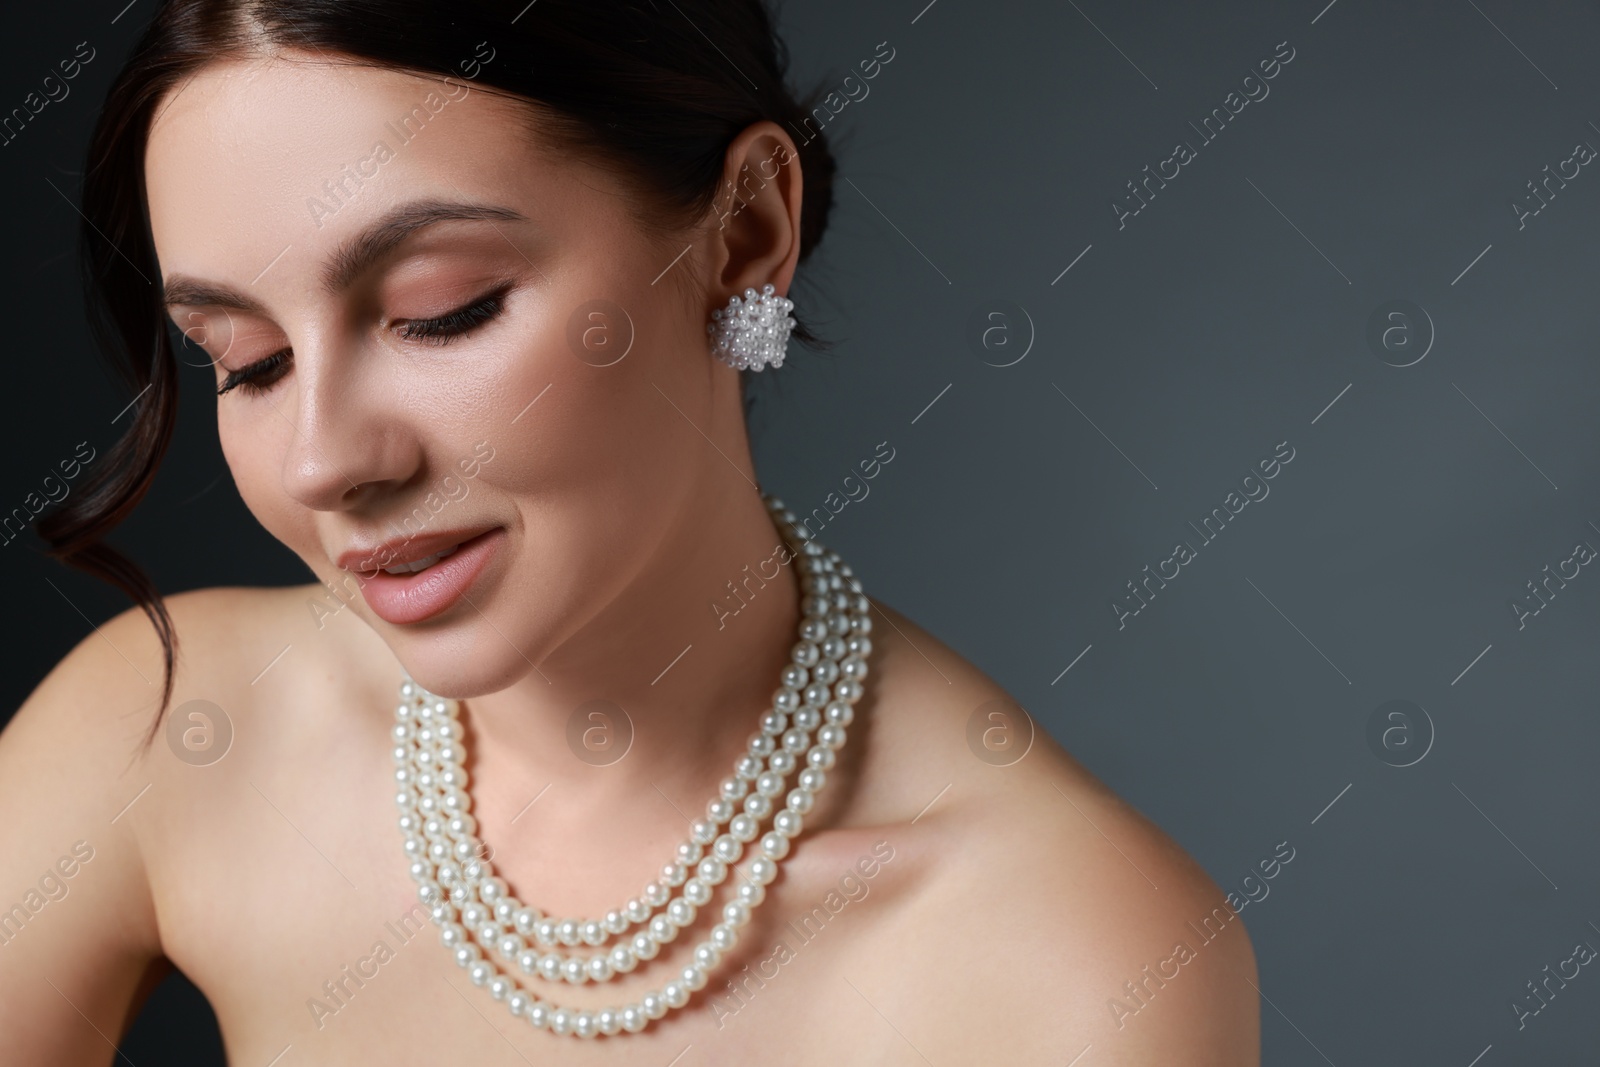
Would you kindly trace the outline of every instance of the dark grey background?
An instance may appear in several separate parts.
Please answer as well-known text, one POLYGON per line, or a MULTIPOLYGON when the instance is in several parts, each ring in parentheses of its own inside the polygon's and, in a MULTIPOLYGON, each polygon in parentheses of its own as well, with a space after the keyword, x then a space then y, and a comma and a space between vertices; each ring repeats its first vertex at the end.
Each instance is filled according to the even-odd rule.
MULTIPOLYGON (((752 424, 762 482, 798 509, 816 506, 883 440, 896 457, 821 535, 853 562, 870 591, 913 616, 1000 681, 1081 761, 1165 828, 1229 888, 1286 839, 1297 854, 1244 915, 1259 958, 1266 1064, 1571 1064, 1594 1061, 1600 979, 1583 974, 1519 1031, 1511 1001, 1581 940, 1600 947, 1595 761, 1600 575, 1588 566, 1520 630, 1510 603, 1583 540, 1600 548, 1595 284, 1600 174, 1590 165, 1520 230, 1511 204, 1581 141, 1600 147, 1596 4, 1486 0, 1124 3, 791 2, 781 18, 802 81, 839 79, 886 40, 896 56, 828 128, 841 158, 835 221, 795 300, 839 346, 834 355, 799 353, 760 397, 752 424), (1190 529, 1284 440, 1295 457, 1210 545, 1190 529), (1284 40, 1296 55, 1209 145, 1191 129, 1284 40), (1183 140, 1197 157, 1120 231, 1110 202, 1183 140), (1111 604, 1185 539, 1197 557, 1121 630, 1111 604), (1414 765, 1367 742, 1369 718, 1387 700, 1413 701, 1414 765), (1368 345, 1368 318, 1391 299, 1421 306, 1406 325, 1420 362, 1368 345), (985 349, 971 324, 992 311, 1003 316, 985 349)), ((10 12, 0 110, 8 110, 84 38, 100 51, 63 102, 49 106, 0 157, 6 192, 10 423, 0 508, 18 503, 81 439, 108 448, 127 398, 92 370, 70 246, 79 162, 90 116, 150 3, 34 6, 10 12)), ((118 537, 165 589, 307 581, 303 567, 243 510, 217 448, 208 372, 192 371, 179 435, 152 496, 118 537)), ((0 548, 0 588, 15 620, 3 706, 14 707, 89 627, 125 605, 19 542, 0 548)), ((193 990, 169 981, 123 1044, 134 1064, 221 1062, 214 1026, 193 990)))

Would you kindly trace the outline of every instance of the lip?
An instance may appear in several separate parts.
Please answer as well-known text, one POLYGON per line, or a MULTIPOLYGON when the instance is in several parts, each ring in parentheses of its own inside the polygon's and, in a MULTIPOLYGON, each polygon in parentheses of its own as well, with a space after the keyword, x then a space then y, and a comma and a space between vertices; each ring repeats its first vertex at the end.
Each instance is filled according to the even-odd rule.
MULTIPOLYGON (((504 538, 505 530, 498 527, 475 536, 441 533, 425 540, 419 537, 394 554, 386 566, 414 562, 456 544, 455 552, 421 571, 410 574, 392 575, 380 570, 373 574, 361 572, 360 591, 369 608, 381 619, 393 625, 405 625, 421 622, 444 613, 460 601, 494 558, 504 538)), ((370 561, 381 550, 348 552, 339 558, 342 567, 349 559, 354 567, 370 561)))
POLYGON ((406 538, 397 538, 386 542, 354 547, 341 554, 334 562, 339 568, 367 578, 372 570, 381 573, 383 567, 412 563, 458 545, 462 545, 489 531, 483 528, 447 530, 406 538))

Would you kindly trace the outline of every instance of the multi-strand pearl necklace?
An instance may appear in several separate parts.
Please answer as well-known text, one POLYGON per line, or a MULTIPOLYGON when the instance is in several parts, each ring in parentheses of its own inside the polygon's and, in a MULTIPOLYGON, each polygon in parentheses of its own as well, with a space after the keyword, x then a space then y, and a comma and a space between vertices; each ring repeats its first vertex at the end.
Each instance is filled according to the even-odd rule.
POLYGON ((413 878, 445 945, 472 981, 536 1028, 583 1038, 636 1032, 686 1003, 731 948, 765 895, 847 738, 871 651, 869 603, 848 564, 817 542, 776 497, 765 498, 796 558, 802 591, 800 634, 771 701, 747 747, 659 876, 636 897, 598 919, 554 918, 520 902, 491 868, 471 810, 459 702, 433 695, 407 677, 402 683, 393 734, 399 823, 413 878), (676 977, 630 1003, 596 1010, 563 1007, 526 991, 511 973, 572 984, 615 980, 655 957, 708 903, 754 841, 753 856, 711 930, 676 977))

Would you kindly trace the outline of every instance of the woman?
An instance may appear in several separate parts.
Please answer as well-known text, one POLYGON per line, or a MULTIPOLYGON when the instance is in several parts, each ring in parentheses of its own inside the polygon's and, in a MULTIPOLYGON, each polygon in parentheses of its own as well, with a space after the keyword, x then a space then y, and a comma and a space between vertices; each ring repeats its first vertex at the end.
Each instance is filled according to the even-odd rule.
POLYGON ((833 166, 816 126, 784 86, 783 54, 757 0, 495 3, 176 0, 164 4, 112 91, 92 144, 83 205, 91 295, 136 395, 135 425, 89 491, 40 527, 63 559, 121 584, 141 605, 96 629, 41 683, 0 739, 0 888, 20 903, 0 920, 0 1024, 16 1064, 104 1062, 154 983, 177 966, 210 998, 234 1064, 508 1061, 570 1063, 1256 1063, 1258 1019, 1250 943, 1214 884, 1180 849, 1068 757, 988 677, 883 602, 791 512, 759 491, 745 434, 741 378, 782 363, 794 271, 823 233, 833 166), (317 582, 296 588, 213 588, 163 599, 100 538, 140 497, 170 434, 179 358, 216 374, 219 436, 238 489, 257 520, 305 561, 317 582))

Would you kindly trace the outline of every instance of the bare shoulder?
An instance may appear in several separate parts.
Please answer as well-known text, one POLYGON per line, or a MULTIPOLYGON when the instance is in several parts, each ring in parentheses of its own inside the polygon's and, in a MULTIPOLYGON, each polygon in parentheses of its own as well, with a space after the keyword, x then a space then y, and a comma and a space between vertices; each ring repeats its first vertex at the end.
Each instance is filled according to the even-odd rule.
MULTIPOLYGON (((155 975, 165 948, 150 847, 151 811, 172 814, 185 765, 159 736, 149 747, 142 743, 158 709, 165 657, 155 629, 140 609, 131 609, 95 627, 42 679, 0 734, 0 825, 7 827, 0 855, 0 884, 10 896, 0 898, 0 939, 11 965, 0 969, 0 1025, 28 1062, 85 1062, 104 1057, 104 1034, 122 1033, 134 1005, 155 975)), ((172 596, 167 602, 184 650, 175 673, 175 705, 207 692, 234 692, 222 683, 268 638, 274 618, 285 619, 286 591, 218 589, 172 596)))
POLYGON ((161 834, 185 832, 183 822, 148 818, 149 812, 178 815, 218 778, 194 773, 227 755, 235 733, 251 730, 266 709, 294 708, 353 656, 378 656, 370 629, 315 585, 274 588, 207 588, 164 597, 178 642, 171 699, 156 736, 145 742, 157 720, 166 663, 163 647, 152 621, 136 606, 94 627, 41 681, 0 736, 0 776, 8 802, 55 811, 125 845, 131 862, 144 869, 161 834))
MULTIPOLYGON (((904 615, 878 602, 873 628, 875 697, 863 783, 860 817, 898 831, 915 887, 888 923, 902 973, 945 976, 969 1010, 949 1013, 943 996, 904 1000, 906 1038, 916 1029, 955 1062, 1068 1062, 1092 1045, 1086 1064, 1252 1065, 1258 1062, 1259 1026, 1255 963, 1247 932, 1220 889, 1184 849, 1064 751, 996 682, 904 615)), ((887 1018, 895 1018, 888 1005, 875 1005, 887 1018)))

